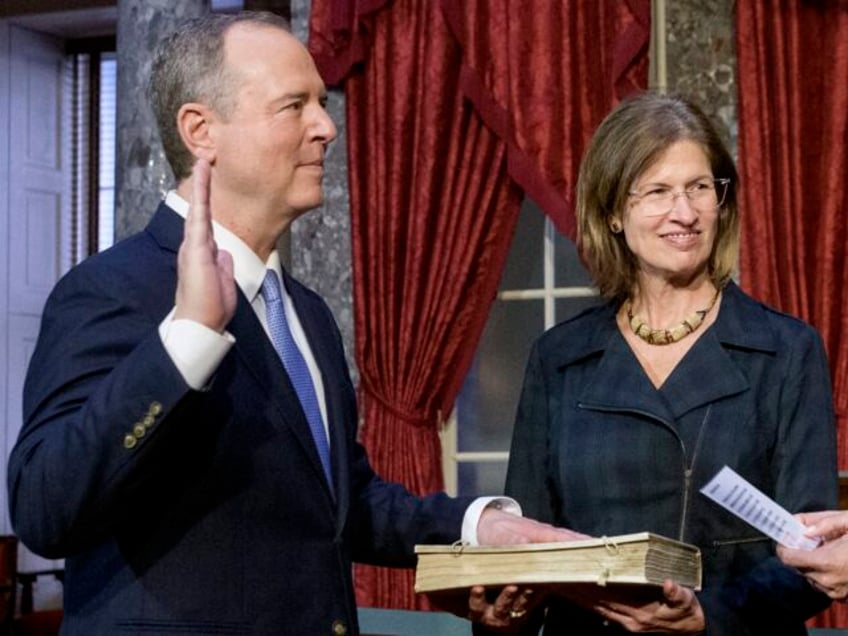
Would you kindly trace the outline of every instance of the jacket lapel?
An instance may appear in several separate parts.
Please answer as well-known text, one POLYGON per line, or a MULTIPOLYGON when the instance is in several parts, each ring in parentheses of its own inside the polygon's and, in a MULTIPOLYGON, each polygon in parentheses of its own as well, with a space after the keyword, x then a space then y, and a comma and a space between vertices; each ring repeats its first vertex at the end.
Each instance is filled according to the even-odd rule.
POLYGON ((725 350, 717 338, 714 330, 710 329, 702 335, 692 348, 680 362, 660 389, 675 419, 706 404, 716 402, 724 398, 749 390, 750 385, 747 379, 725 350))
POLYGON ((582 343, 563 361, 563 365, 579 362, 582 357, 601 354, 595 375, 605 381, 589 382, 579 397, 580 403, 587 408, 634 411, 650 415, 668 423, 703 405, 749 390, 749 381, 731 353, 735 350, 750 350, 773 351, 777 345, 773 335, 765 327, 768 323, 763 307, 744 296, 733 282, 725 287, 717 320, 695 343, 659 390, 653 386, 615 325, 616 304, 610 303, 606 309, 608 315, 603 327, 582 343))
POLYGON ((777 347, 777 337, 770 331, 768 318, 762 305, 743 295, 737 286, 731 282, 725 287, 718 316, 715 322, 699 339, 671 375, 661 389, 672 409, 674 417, 679 417, 695 408, 749 390, 750 384, 742 366, 736 361, 735 357, 749 350, 775 354, 777 347))
POLYGON ((317 478, 323 485, 328 496, 332 496, 325 479, 315 444, 298 397, 277 353, 273 347, 248 300, 239 289, 236 313, 227 328, 236 339, 235 349, 243 364, 251 373, 262 391, 276 408, 281 418, 271 423, 276 426, 288 426, 294 434, 302 449, 309 457, 317 478))
POLYGON ((176 253, 178 250, 183 238, 184 224, 182 217, 169 207, 162 201, 145 229, 149 233, 150 233, 159 246, 168 251, 176 253))
POLYGON ((587 382, 578 398, 579 403, 582 408, 601 410, 638 412, 669 423, 673 418, 626 342, 616 328, 611 333, 594 373, 595 380, 587 382))

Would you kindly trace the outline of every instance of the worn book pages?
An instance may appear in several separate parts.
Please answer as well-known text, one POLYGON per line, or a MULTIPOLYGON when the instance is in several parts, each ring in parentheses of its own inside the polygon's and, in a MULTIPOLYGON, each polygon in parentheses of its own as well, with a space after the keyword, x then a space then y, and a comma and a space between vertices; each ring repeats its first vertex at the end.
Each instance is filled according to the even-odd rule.
POLYGON ((502 546, 418 545, 415 549, 418 556, 415 578, 415 592, 425 593, 481 586, 501 586, 511 584, 622 584, 660 586, 666 578, 699 590, 701 585, 701 555, 697 547, 651 533, 639 533, 570 542, 544 543, 502 546))

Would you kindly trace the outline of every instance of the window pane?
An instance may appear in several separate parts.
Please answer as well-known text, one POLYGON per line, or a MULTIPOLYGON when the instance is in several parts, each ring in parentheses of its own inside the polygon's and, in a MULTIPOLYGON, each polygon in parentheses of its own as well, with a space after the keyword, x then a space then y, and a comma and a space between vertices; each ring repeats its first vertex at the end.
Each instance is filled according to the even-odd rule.
POLYGON ((576 246, 572 240, 554 232, 554 247, 555 287, 571 287, 591 286, 592 282, 588 272, 579 258, 576 246))
POLYGON ((476 356, 457 401, 457 447, 459 451, 506 451, 509 447, 514 416, 530 346, 543 329, 543 300, 525 301, 498 301, 494 303, 476 356))
POLYGON ((544 283, 543 272, 543 247, 545 216, 529 198, 524 198, 516 228, 500 285, 500 290, 537 289, 543 287, 544 283))
POLYGON ((461 463, 458 468, 458 496, 474 496, 499 495, 503 493, 507 466, 507 462, 461 463))
POLYGON ((99 182, 98 203, 98 250, 104 250, 114 243, 115 189, 116 120, 116 94, 117 64, 115 54, 105 54, 101 60, 100 69, 99 140, 99 165, 98 178, 99 182))
POLYGON ((89 202, 94 193, 90 192, 90 146, 89 142, 91 121, 89 97, 91 91, 90 78, 90 55, 83 53, 70 56, 67 60, 66 86, 72 96, 72 113, 70 117, 70 140, 68 147, 72 155, 71 162, 71 213, 68 219, 73 229, 65 235, 71 244, 62 246, 63 262, 67 253, 71 264, 80 263, 89 253, 88 237, 89 215, 89 202))

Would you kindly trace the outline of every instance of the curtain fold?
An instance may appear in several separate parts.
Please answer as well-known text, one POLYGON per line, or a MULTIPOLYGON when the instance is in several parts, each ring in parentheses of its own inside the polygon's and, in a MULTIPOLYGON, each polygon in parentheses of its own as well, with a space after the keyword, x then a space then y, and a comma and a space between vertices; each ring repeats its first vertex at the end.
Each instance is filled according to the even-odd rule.
MULTIPOLYGON (((848 469, 848 313, 845 308, 848 277, 848 101, 848 5, 842 0, 777 0, 765 4, 759 0, 737 0, 736 18, 739 94, 739 170, 741 182, 742 229, 741 282, 755 297, 812 323, 822 335, 830 362, 837 419, 840 469, 848 469)), ((837 604, 809 624, 823 627, 848 625, 848 613, 844 604, 837 604)))
POLYGON ((590 3, 577 0, 508 0, 494 4, 488 0, 440 0, 449 26, 463 49, 461 87, 486 122, 507 144, 508 173, 551 219, 561 233, 574 239, 573 195, 582 152, 603 116, 624 96, 647 86, 648 50, 650 35, 650 0, 598 0, 590 3))
MULTIPOLYGON (((375 469, 383 476, 421 494, 443 489, 438 425, 448 416, 470 363, 496 291, 519 211, 521 193, 507 176, 503 142, 492 133, 457 89, 461 51, 447 30, 438 3, 420 0, 393 2, 391 9, 360 16, 360 26, 370 39, 361 72, 352 73, 346 81, 354 285, 356 359, 360 374, 361 435, 375 469)), ((357 601, 362 605, 420 609, 429 607, 425 598, 414 595, 410 571, 356 566, 357 601)))
POLYGON ((368 30, 371 16, 395 0, 314 0, 311 6, 310 19, 309 50, 315 61, 326 84, 334 86, 339 84, 351 71, 353 67, 362 61, 371 42, 371 36, 368 30))
MULTIPOLYGON (((580 155, 594 127, 624 92, 646 84, 649 0, 582 2, 575 0, 509 0, 505 2, 410 0, 312 0, 309 47, 327 84, 345 81, 354 280, 355 356, 360 375, 361 438, 378 473, 421 494, 443 488, 438 426, 449 415, 473 357, 497 289, 518 216, 523 187, 564 229, 574 228, 570 200, 580 155)), ((356 566, 357 600, 362 606, 427 609, 426 599, 413 594, 411 571, 356 566)))

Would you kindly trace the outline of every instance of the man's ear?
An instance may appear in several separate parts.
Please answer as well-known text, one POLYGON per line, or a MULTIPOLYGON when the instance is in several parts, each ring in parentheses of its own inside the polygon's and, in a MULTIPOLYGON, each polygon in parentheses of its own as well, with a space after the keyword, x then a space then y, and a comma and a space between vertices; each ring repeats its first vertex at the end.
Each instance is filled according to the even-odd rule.
POLYGON ((214 122, 215 114, 208 106, 198 103, 186 103, 179 109, 177 116, 177 126, 182 140, 186 147, 195 157, 205 159, 213 165, 216 154, 216 148, 210 132, 210 125, 214 122))

